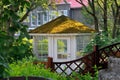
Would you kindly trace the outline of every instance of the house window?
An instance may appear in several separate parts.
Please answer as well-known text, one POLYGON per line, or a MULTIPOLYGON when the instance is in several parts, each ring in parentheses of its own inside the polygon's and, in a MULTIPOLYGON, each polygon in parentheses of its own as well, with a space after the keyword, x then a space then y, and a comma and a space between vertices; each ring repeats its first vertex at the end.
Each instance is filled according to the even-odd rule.
POLYGON ((48 22, 48 12, 46 11, 47 12, 43 12, 43 24, 47 22, 48 22))
POLYGON ((42 12, 38 11, 37 14, 37 26, 40 26, 42 23, 42 18, 41 20, 42 16, 42 12))
POLYGON ((57 13, 57 11, 53 10, 51 11, 49 11, 49 21, 53 20, 54 19, 58 16, 57 13))
POLYGON ((32 12, 31 15, 31 26, 35 26, 36 24, 36 17, 35 13, 32 12))
POLYGON ((48 55, 48 38, 43 36, 40 36, 37 43, 37 49, 38 49, 37 53, 40 61, 47 61, 48 55))
POLYGON ((77 50, 76 55, 77 58, 83 55, 83 49, 86 47, 90 40, 90 36, 89 36, 83 35, 85 36, 77 36, 76 39, 76 48, 77 49, 76 52, 77 50))
POLYGON ((67 10, 60 10, 58 12, 60 17, 62 15, 68 16, 68 14, 67 10))

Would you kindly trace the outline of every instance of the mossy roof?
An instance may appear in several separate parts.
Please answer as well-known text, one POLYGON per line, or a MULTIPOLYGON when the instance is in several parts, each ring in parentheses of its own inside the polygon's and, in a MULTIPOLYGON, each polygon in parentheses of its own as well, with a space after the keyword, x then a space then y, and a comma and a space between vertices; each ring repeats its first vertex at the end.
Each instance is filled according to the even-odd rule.
POLYGON ((50 34, 65 33, 88 33, 95 32, 95 30, 89 27, 88 27, 85 25, 81 23, 66 16, 63 16, 63 15, 59 17, 43 25, 38 27, 35 29, 30 31, 30 33, 39 33, 50 34))

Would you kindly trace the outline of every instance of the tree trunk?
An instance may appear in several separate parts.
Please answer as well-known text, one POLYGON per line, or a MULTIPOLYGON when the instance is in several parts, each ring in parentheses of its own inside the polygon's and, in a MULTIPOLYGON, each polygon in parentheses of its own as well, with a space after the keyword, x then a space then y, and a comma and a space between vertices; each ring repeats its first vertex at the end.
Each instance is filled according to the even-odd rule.
POLYGON ((107 0, 104 0, 103 6, 104 4, 104 10, 103 8, 104 12, 103 10, 104 14, 103 18, 104 20, 104 30, 106 33, 107 31, 106 36, 108 36, 108 31, 107 18, 107 0))

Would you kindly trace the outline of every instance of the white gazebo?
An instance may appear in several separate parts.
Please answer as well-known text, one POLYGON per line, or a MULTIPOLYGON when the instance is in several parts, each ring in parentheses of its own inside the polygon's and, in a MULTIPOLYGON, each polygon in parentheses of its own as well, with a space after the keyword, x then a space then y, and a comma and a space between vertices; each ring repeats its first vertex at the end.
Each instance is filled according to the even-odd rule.
POLYGON ((65 16, 61 16, 35 29, 30 31, 30 34, 33 38, 33 51, 36 56, 41 60, 43 61, 47 60, 48 55, 49 57, 53 57, 53 61, 56 62, 57 60, 57 62, 72 60, 78 58, 79 56, 80 51, 87 45, 91 38, 93 32, 95 32, 96 31, 92 29, 77 21, 73 20, 68 17, 65 16))

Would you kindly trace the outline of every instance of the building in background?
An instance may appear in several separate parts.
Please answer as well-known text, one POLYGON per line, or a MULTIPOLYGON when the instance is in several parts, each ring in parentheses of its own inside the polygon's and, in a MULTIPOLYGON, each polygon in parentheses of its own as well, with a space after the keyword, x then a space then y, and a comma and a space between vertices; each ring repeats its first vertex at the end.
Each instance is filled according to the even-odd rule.
MULTIPOLYGON (((67 1, 61 0, 56 0, 56 8, 54 8, 50 6, 49 5, 49 10, 44 10, 40 7, 38 7, 31 12, 28 17, 28 18, 23 22, 29 26, 29 30, 35 29, 35 28, 44 24, 58 17, 59 16, 64 15, 69 17, 75 20, 82 22, 83 18, 82 17, 81 11, 82 7, 82 5, 81 5, 77 2, 74 0, 65 0, 67 1)), ((86 1, 85 4, 86 5, 87 5, 86 1)))

